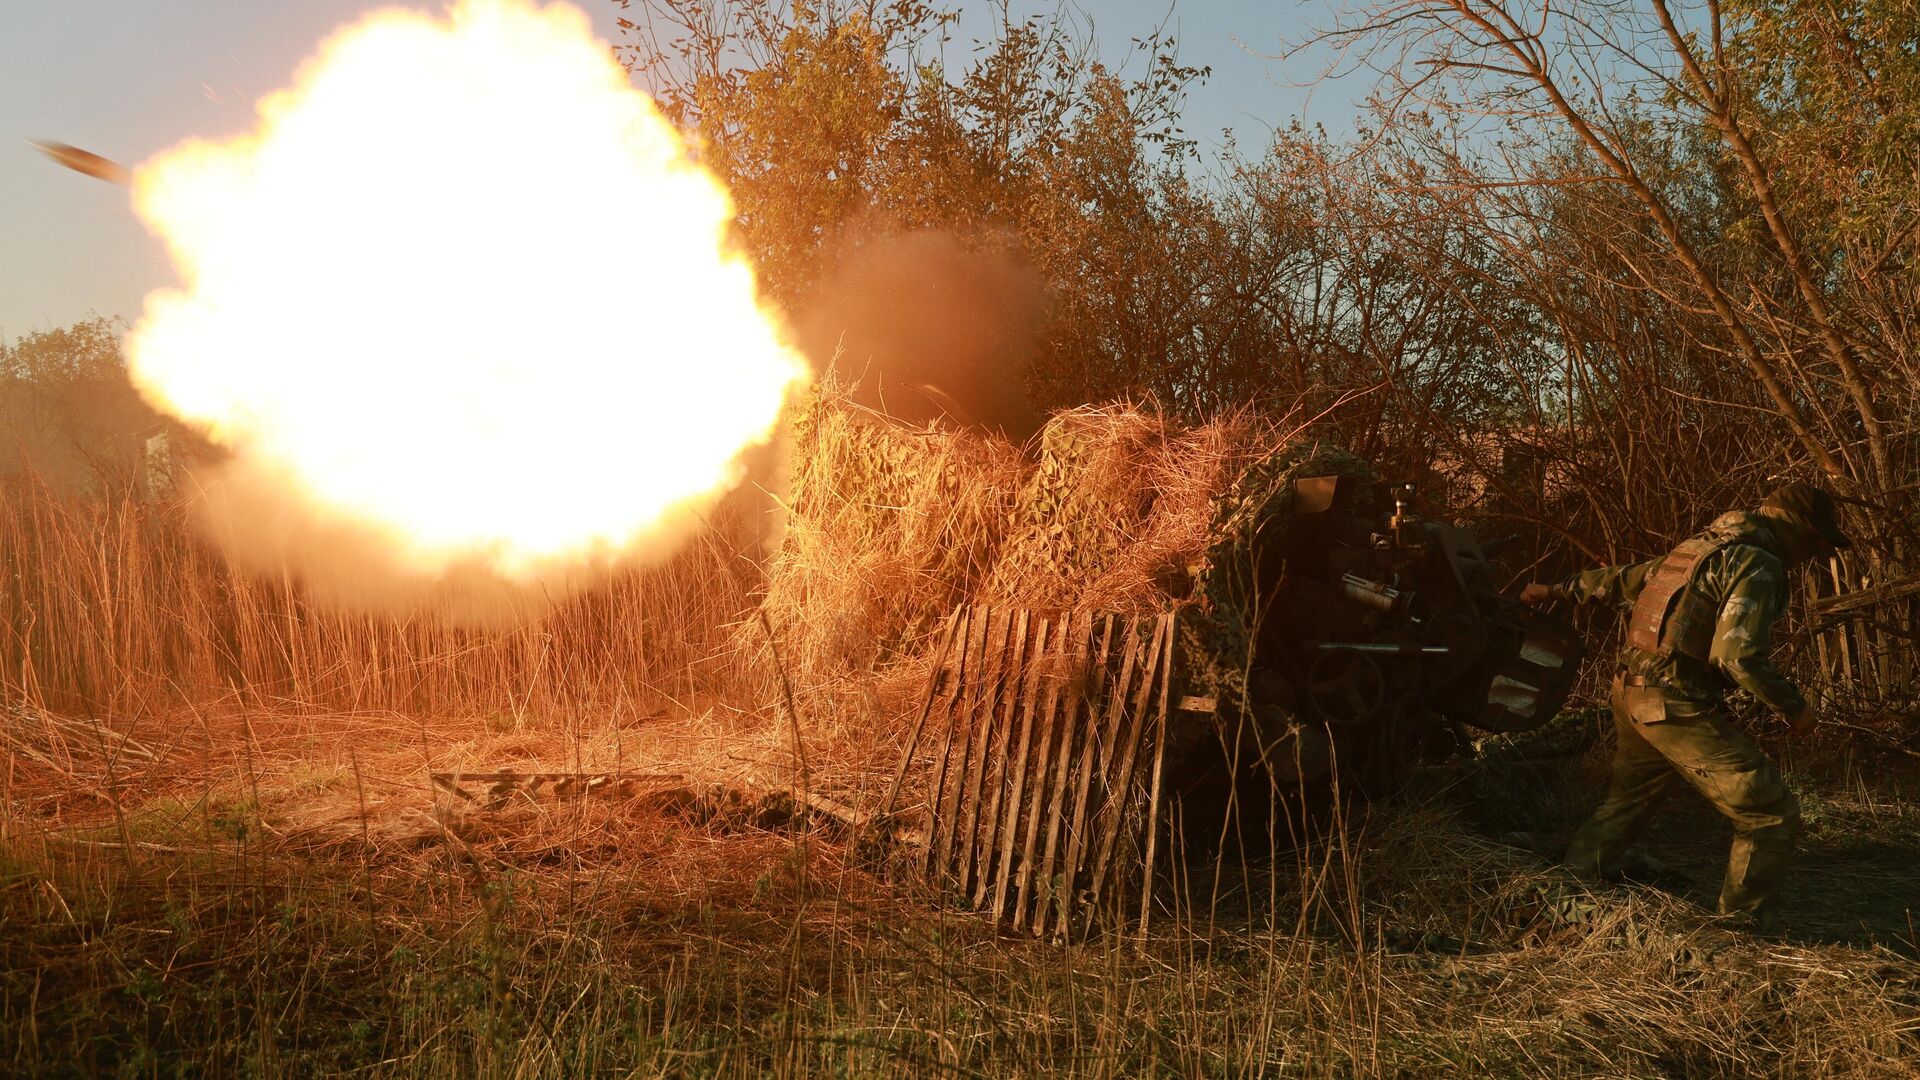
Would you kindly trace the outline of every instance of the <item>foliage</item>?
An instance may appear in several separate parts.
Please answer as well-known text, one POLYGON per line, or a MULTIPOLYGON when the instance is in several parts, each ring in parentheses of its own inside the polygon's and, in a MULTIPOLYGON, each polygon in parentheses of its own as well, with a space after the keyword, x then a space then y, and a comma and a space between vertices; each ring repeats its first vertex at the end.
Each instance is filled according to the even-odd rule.
POLYGON ((63 486, 96 490, 126 483, 132 478, 138 433, 155 426, 159 417, 139 399, 127 379, 116 322, 96 316, 63 328, 30 333, 9 344, 0 340, 0 432, 0 474, 28 466, 63 486))
POLYGON ((0 340, 0 377, 10 381, 30 380, 46 384, 109 379, 123 368, 116 326, 111 320, 96 316, 63 328, 30 333, 10 345, 0 340))
POLYGON ((1901 239, 1916 223, 1916 167, 1920 167, 1920 13, 1902 0, 1852 0, 1848 3, 1811 5, 1771 0, 1740 0, 1727 8, 1737 27, 1728 44, 1730 63, 1742 70, 1741 93, 1768 157, 1775 162, 1782 201, 1815 242, 1842 250, 1859 243, 1866 262, 1899 254, 1886 243, 1901 239))

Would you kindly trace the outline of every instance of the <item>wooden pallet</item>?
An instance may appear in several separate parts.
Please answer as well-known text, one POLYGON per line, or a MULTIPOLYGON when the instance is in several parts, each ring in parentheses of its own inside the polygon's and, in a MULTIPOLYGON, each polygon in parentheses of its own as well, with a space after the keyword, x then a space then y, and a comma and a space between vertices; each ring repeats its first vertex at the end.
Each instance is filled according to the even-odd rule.
POLYGON ((488 772, 431 772, 428 776, 436 791, 482 808, 496 809, 517 796, 530 801, 577 799, 591 796, 628 798, 654 787, 687 781, 685 774, 674 772, 602 773, 568 772, 513 772, 501 770, 488 772))
POLYGON ((942 635, 926 698, 885 806, 890 809, 906 776, 919 764, 927 778, 926 846, 919 865, 926 878, 948 896, 1032 935, 1077 938, 1097 923, 1117 926, 1128 920, 1128 900, 1136 900, 1139 932, 1148 928, 1176 619, 1171 613, 1143 620, 1089 613, 1041 614, 1022 609, 976 606, 955 611, 942 635), (915 757, 930 720, 930 761, 915 757))

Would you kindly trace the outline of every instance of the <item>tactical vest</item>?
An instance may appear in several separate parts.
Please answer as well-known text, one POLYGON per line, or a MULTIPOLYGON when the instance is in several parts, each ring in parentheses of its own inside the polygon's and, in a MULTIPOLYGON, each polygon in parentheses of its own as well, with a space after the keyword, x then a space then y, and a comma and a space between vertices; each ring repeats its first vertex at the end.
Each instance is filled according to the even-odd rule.
POLYGON ((1694 538, 1679 545, 1648 575, 1628 619, 1627 643, 1634 648, 1663 657, 1679 654, 1704 662, 1709 659, 1720 605, 1691 587, 1709 555, 1742 541, 1732 538, 1694 538))

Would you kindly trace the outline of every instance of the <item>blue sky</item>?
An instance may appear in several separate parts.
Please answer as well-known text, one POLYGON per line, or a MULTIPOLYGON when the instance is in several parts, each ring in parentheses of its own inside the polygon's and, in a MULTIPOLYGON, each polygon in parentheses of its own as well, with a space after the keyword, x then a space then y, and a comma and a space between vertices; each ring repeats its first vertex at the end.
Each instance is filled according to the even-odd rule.
MULTIPOLYGON (((329 30, 376 6, 440 9, 440 0, 209 0, 0 0, 0 337, 66 325, 93 312, 135 318, 145 292, 173 280, 162 249, 131 216, 124 191, 57 169, 25 144, 26 139, 62 140, 132 164, 186 137, 235 134, 251 127, 253 100, 286 84, 299 62, 329 30)), ((1082 0, 1077 9, 1091 18, 1104 56, 1118 60, 1130 41, 1164 23, 1179 41, 1182 61, 1213 67, 1213 77, 1190 97, 1185 128, 1208 149, 1218 148, 1220 131, 1232 128, 1245 151, 1258 151, 1270 129, 1299 116, 1337 131, 1353 122, 1353 101, 1364 89, 1347 85, 1298 86, 1317 75, 1315 62, 1273 60, 1286 40, 1297 40, 1330 18, 1330 5, 1248 0, 1082 0)), ((614 0, 576 0, 610 41, 618 39, 614 0)), ((988 27, 990 4, 956 0, 963 39, 988 27)), ((1013 1, 1013 12, 1052 11, 1054 4, 1013 1)))

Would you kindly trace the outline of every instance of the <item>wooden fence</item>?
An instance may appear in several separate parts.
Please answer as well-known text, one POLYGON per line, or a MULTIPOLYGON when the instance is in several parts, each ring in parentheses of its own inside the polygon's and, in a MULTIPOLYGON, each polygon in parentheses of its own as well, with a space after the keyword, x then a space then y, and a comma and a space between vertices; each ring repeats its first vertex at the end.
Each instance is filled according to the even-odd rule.
POLYGON ((984 911, 1013 930, 1060 938, 1078 938, 1095 925, 1137 921, 1141 933, 1146 929, 1157 848, 1175 624, 1172 613, 1143 619, 1079 612, 1043 614, 1021 609, 974 607, 957 610, 944 634, 921 722, 932 734, 911 739, 899 773, 924 776, 928 826, 921 868, 932 885, 960 904, 984 911))
POLYGON ((1831 702, 1882 712, 1892 711, 1920 720, 1920 666, 1915 660, 1916 645, 1920 642, 1920 573, 1889 575, 1871 565, 1871 556, 1849 550, 1807 570, 1807 630, 1816 682, 1831 702))

